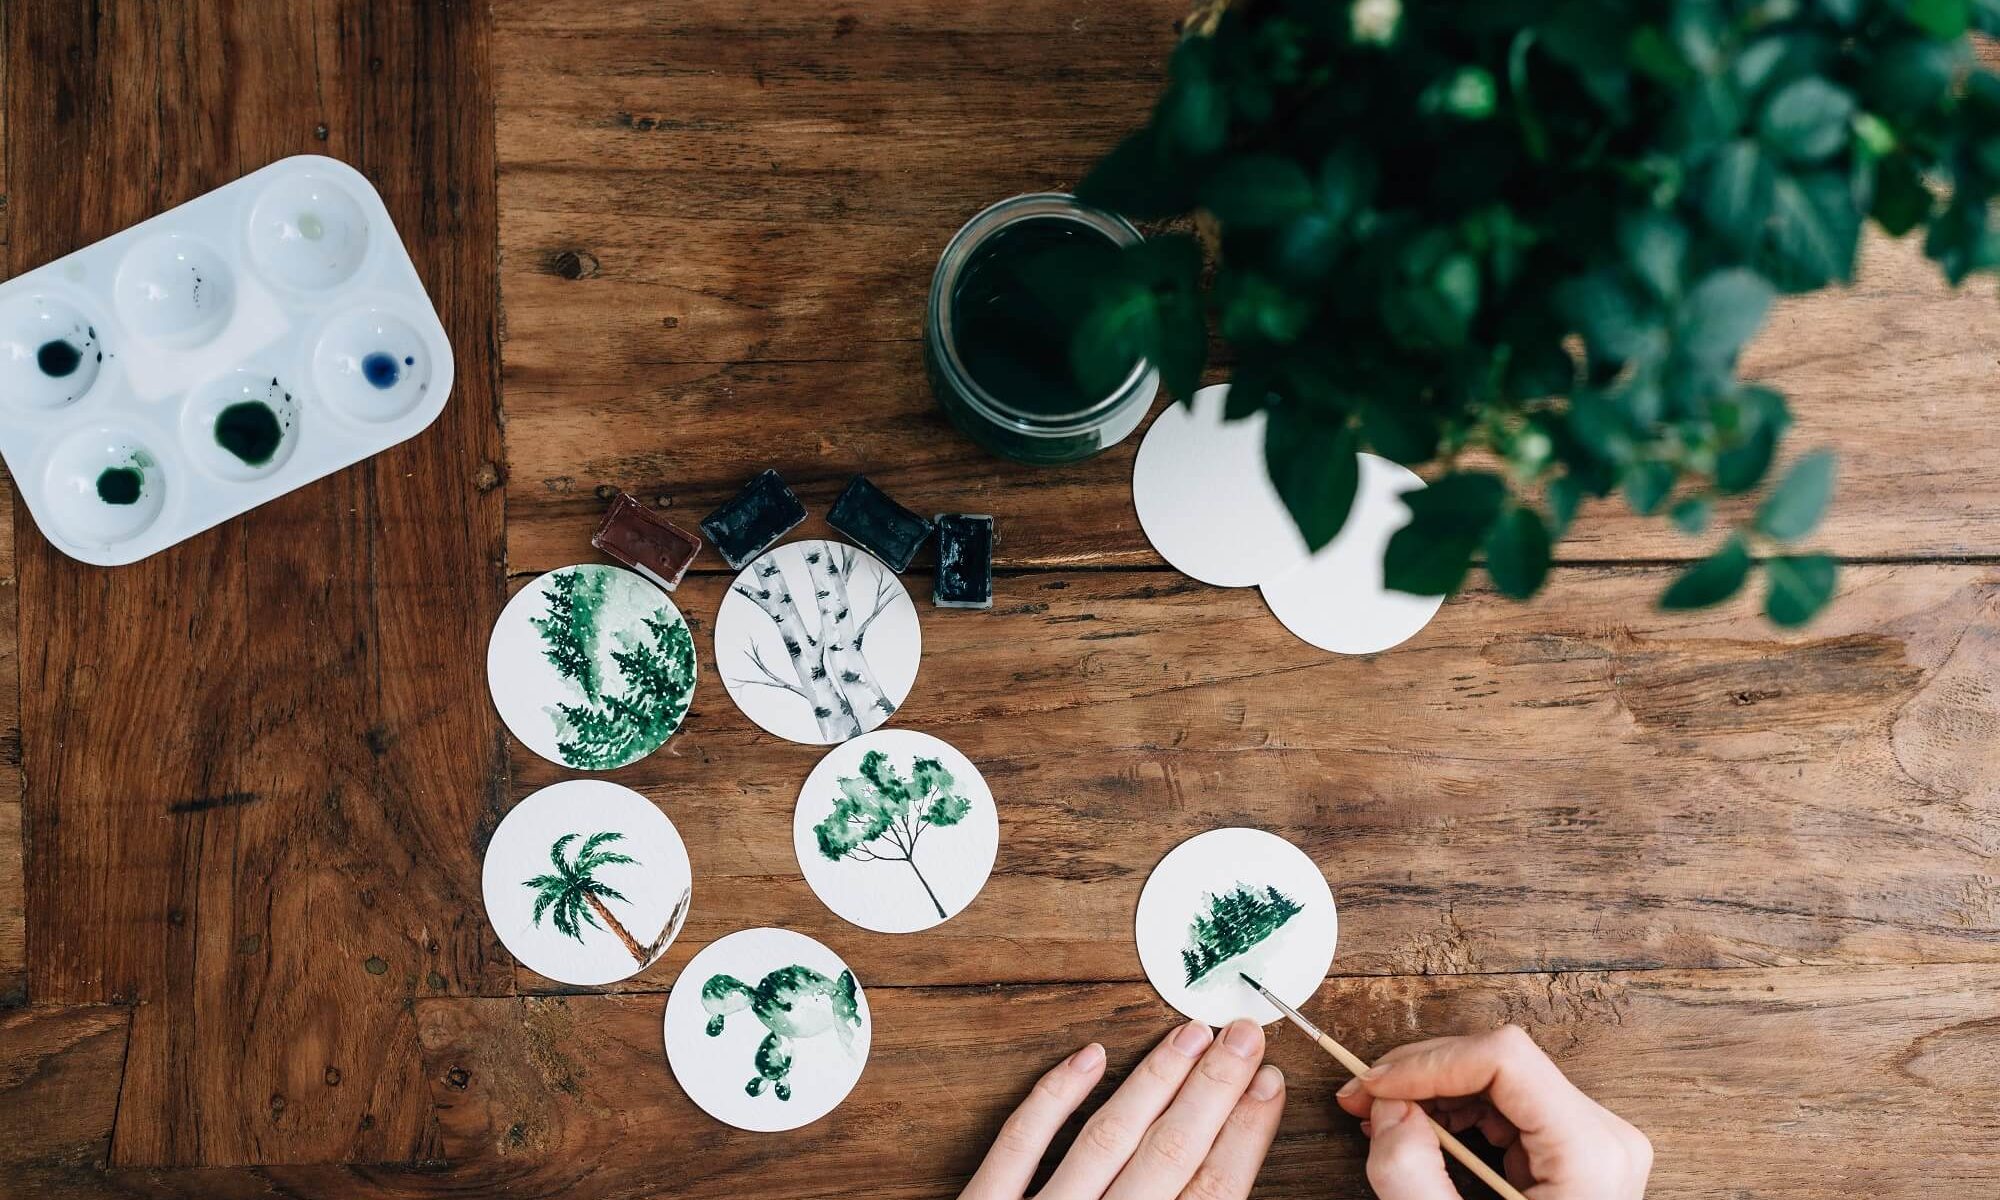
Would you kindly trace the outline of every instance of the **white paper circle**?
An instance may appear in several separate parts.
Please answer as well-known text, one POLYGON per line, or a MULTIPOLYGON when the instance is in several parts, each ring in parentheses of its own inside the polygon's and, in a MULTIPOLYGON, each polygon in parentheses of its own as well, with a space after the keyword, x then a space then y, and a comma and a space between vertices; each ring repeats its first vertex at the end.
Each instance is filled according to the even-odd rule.
POLYGON ((604 780, 574 780, 552 785, 525 798, 502 819, 487 848, 481 880, 488 919, 506 947, 524 965, 553 981, 577 985, 602 985, 630 978, 658 959, 683 926, 691 903, 691 868, 684 844, 672 822, 646 796, 604 780))
POLYGON ((819 1119, 843 1101, 863 1073, 873 1034, 866 996, 840 958, 818 941, 787 929, 757 928, 732 933, 700 951, 681 973, 669 995, 664 1018, 664 1044, 672 1073, 691 1100, 716 1119, 745 1130, 765 1132, 795 1129, 819 1119))
POLYGON ((1162 859, 1149 878, 1139 900, 1135 929, 1140 958, 1150 982, 1169 1005, 1188 1017, 1218 1027, 1245 1016, 1267 1025, 1283 1015, 1239 978, 1239 971, 1251 975, 1287 1003, 1299 1007, 1317 991, 1330 968, 1337 939, 1337 916, 1331 890, 1314 861, 1284 839, 1263 830, 1239 827, 1213 830, 1185 841, 1162 859), (1195 921, 1212 916, 1218 899, 1223 902, 1224 930, 1202 937, 1195 921), (1255 941, 1242 934, 1268 923, 1276 927, 1255 941), (1191 985, 1187 976, 1198 967, 1200 975, 1191 985))
POLYGON ((1152 546, 1176 569, 1200 581, 1219 586, 1253 586, 1306 563, 1310 550, 1271 482, 1265 460, 1266 417, 1261 412, 1233 422, 1222 419, 1228 385, 1213 385, 1196 391, 1191 405, 1174 404, 1162 411, 1148 431, 1136 456, 1133 479, 1134 502, 1140 523, 1152 546))
POLYGON ((1443 596, 1419 596, 1387 589, 1384 584, 1384 555, 1391 537, 1412 519, 1403 495, 1427 486, 1415 473, 1382 457, 1361 453, 1356 499, 1341 532, 1302 566, 1261 584, 1261 593, 1274 614, 1293 634, 1321 649, 1344 654, 1370 654, 1392 648, 1423 630, 1442 604, 1443 596))
POLYGON ((611 566, 587 564, 560 568, 528 584, 505 607, 489 641, 488 681, 496 708, 512 734, 541 758, 579 770, 613 770, 653 753, 671 737, 685 717, 698 676, 694 645, 686 621, 665 593, 635 573, 611 566))
POLYGON ((780 545, 749 564, 738 574, 719 609, 715 627, 716 664, 733 701, 758 727, 792 742, 821 745, 838 743, 882 725, 904 701, 916 677, 921 651, 921 632, 915 607, 895 573, 869 553, 839 541, 809 540, 780 545))
POLYGON ((820 899, 839 917, 862 928, 885 933, 910 933, 936 926, 969 906, 988 880, 997 852, 999 829, 994 800, 980 772, 965 756, 943 740, 915 731, 885 728, 837 746, 820 761, 803 786, 795 809, 794 840, 801 871, 820 899), (876 837, 860 836, 883 818, 887 820, 876 837), (909 798, 905 802, 896 795, 899 786, 909 798), (880 762, 864 771, 875 754, 880 762))

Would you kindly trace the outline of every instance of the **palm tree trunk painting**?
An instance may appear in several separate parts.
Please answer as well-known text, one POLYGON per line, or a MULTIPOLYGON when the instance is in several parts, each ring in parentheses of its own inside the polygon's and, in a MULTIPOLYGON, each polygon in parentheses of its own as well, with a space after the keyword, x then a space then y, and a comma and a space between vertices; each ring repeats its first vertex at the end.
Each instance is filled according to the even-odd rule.
POLYGON ((776 551, 753 564, 732 590, 752 602, 774 624, 789 662, 789 678, 770 665, 754 643, 744 652, 755 675, 733 679, 732 683, 774 688, 794 695, 811 707, 823 743, 839 743, 872 729, 893 714, 896 707, 878 681, 863 647, 868 629, 901 592, 891 575, 878 574, 869 612, 863 617, 852 606, 849 587, 859 555, 854 548, 818 541, 800 545, 813 592, 813 608, 803 609, 785 576, 776 551), (809 610, 814 623, 809 631, 805 614, 809 610))
POLYGON ((605 867, 620 865, 642 865, 629 855, 603 848, 623 839, 622 832, 605 831, 587 837, 572 860, 564 854, 569 844, 583 835, 575 833, 564 835, 551 846, 550 857, 556 871, 526 880, 524 885, 536 893, 531 922, 538 927, 547 914, 558 932, 582 944, 586 927, 608 929, 641 967, 649 964, 672 939, 684 919, 692 892, 685 888, 659 935, 648 945, 641 945, 606 903, 608 899, 628 904, 632 901, 597 877, 605 867))

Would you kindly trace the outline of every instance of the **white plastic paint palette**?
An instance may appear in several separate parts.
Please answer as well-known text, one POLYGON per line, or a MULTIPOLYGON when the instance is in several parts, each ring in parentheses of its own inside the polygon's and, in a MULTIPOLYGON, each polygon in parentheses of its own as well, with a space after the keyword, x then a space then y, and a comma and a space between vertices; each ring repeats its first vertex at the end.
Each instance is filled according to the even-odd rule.
POLYGON ((378 193, 360 173, 330 157, 300 156, 281 161, 0 286, 0 450, 36 523, 58 548, 81 561, 110 566, 137 561, 258 505, 408 439, 436 419, 451 390, 454 360, 442 326, 378 193))

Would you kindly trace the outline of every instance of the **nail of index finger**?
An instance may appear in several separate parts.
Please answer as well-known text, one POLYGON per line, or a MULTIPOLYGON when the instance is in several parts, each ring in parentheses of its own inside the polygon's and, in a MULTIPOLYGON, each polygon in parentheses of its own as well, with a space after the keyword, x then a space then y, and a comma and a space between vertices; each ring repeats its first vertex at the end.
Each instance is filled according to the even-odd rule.
POLYGON ((961 1200, 1020 1200, 1044 1154, 1064 1122, 1085 1099, 1104 1071, 1103 1049, 1094 1042, 1069 1057, 1039 1079, 1029 1095, 1003 1125, 991 1149, 961 1195, 961 1200))

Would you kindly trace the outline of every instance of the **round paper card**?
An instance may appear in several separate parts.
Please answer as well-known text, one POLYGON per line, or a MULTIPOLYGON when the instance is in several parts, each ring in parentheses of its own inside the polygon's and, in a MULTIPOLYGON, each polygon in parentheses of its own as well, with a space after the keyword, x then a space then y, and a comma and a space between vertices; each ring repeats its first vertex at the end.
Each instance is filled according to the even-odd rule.
POLYGON ((874 732, 837 746, 822 759, 803 786, 795 811, 795 848, 801 870, 819 898, 842 919, 874 932, 907 933, 931 928, 965 909, 985 885, 996 857, 999 829, 993 798, 977 768, 952 746, 928 734, 891 728, 874 732))
POLYGON ((1190 404, 1171 404, 1153 420, 1134 462, 1133 489, 1136 512, 1147 539, 1171 566, 1195 579, 1218 586, 1255 586, 1304 564, 1310 556, 1308 546, 1271 481, 1265 459, 1266 416, 1260 412, 1232 422, 1224 419, 1227 384, 1198 389, 1190 404))
POLYGON ((804 744, 836 744, 876 728, 894 714, 915 682, 922 640, 915 607, 894 572, 867 552, 838 541, 810 540, 778 546, 740 571, 720 607, 715 626, 715 661, 733 701, 756 725, 777 736, 804 744))
POLYGON ((603 780, 575 780, 553 785, 531 794, 506 815, 488 844, 483 871, 483 892, 488 918, 508 950, 523 964, 557 983, 603 985, 631 977, 656 960, 680 932, 691 902, 691 869, 684 845, 673 824, 646 796, 603 780))
POLYGON ((1366 654, 1386 650, 1414 636, 1433 618, 1443 601, 1442 595, 1421 596, 1389 590, 1384 584, 1384 556, 1390 539, 1412 519, 1404 495, 1427 486, 1415 473, 1382 457, 1359 453, 1357 494, 1341 532, 1301 567, 1261 584, 1261 593, 1274 614, 1293 633, 1314 646, 1337 653, 1366 654))
POLYGON ((507 604, 489 641, 488 678, 496 708, 512 733, 539 756, 575 769, 599 771, 622 767, 657 750, 676 731, 688 710, 696 680, 695 649, 686 621, 664 592, 632 572, 610 566, 582 565, 560 568, 533 581, 507 604))
POLYGON ((1219 1027, 1244 1016, 1268 1024, 1283 1015, 1239 977, 1245 972, 1296 1008, 1317 992, 1331 965, 1337 937, 1337 917, 1330 887, 1312 859, 1281 837, 1254 828, 1225 828, 1198 835, 1172 850, 1155 868, 1140 896, 1135 934, 1142 964, 1152 984, 1166 1002, 1185 1016, 1219 1027))
POLYGON ((671 1070, 688 1096, 706 1112, 729 1125, 753 1131, 787 1131, 813 1122, 841 1103, 859 1079, 868 1055, 873 1028, 866 999, 854 976, 836 954, 811 938, 785 929, 759 928, 733 933, 698 952, 674 984, 665 1010, 664 1041, 671 1070))

